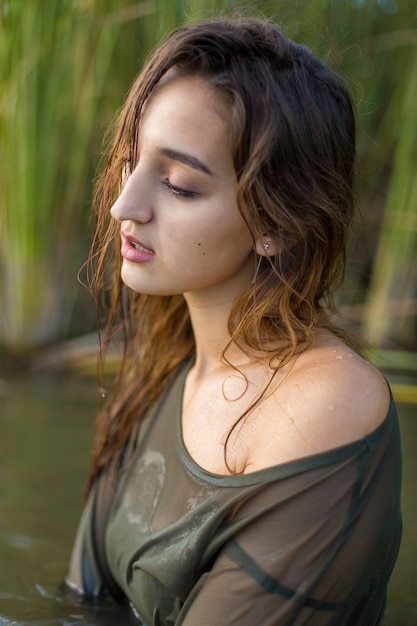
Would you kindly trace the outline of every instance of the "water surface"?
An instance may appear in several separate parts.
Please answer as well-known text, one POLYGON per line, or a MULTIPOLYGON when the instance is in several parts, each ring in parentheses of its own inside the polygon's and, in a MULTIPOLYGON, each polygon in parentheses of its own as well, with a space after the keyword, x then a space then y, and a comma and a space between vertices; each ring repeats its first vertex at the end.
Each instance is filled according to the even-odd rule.
MULTIPOLYGON (((94 603, 84 601, 68 592, 62 584, 82 506, 83 483, 87 472, 96 394, 94 380, 62 376, 34 376, 2 382, 0 388, 0 625, 29 626, 93 626, 138 625, 129 611, 116 605, 110 600, 94 603)), ((417 507, 414 482, 417 470, 417 407, 412 405, 398 405, 404 444, 404 475, 403 506, 405 529, 400 555, 390 584, 388 604, 383 626, 417 626, 417 507)))

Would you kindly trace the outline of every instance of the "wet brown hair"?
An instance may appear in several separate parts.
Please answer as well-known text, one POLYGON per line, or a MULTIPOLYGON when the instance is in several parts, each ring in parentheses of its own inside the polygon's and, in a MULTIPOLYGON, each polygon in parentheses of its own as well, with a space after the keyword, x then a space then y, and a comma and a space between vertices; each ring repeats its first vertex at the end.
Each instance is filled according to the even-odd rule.
POLYGON ((255 239, 266 235, 276 243, 277 254, 271 258, 261 257, 256 277, 236 302, 229 318, 230 337, 249 355, 267 353, 275 369, 312 345, 317 329, 330 330, 349 344, 350 338, 332 322, 327 312, 331 307, 331 299, 344 274, 346 242, 353 215, 353 171, 355 151, 355 122, 349 94, 336 76, 305 48, 289 40, 277 25, 264 20, 239 18, 206 20, 177 29, 159 46, 135 81, 117 120, 106 166, 96 188, 94 203, 97 225, 90 257, 91 286, 100 305, 104 304, 106 330, 103 342, 104 349, 116 332, 122 333, 124 349, 122 362, 106 402, 99 411, 89 484, 110 461, 118 458, 127 442, 135 437, 140 419, 168 383, 179 364, 193 355, 194 340, 187 308, 183 296, 158 297, 134 293, 122 284, 119 227, 108 213, 119 189, 123 169, 134 166, 137 152, 138 128, 143 107, 164 74, 171 68, 186 76, 199 77, 231 104, 233 116, 234 162, 238 180, 238 206, 255 239))

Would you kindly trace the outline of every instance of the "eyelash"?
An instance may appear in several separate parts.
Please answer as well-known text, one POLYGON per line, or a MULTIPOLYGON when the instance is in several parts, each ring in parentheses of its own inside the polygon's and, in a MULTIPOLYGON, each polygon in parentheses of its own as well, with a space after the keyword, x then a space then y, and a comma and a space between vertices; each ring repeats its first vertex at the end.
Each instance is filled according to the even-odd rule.
POLYGON ((197 194, 196 192, 190 191, 176 186, 172 184, 169 180, 170 179, 164 179, 162 182, 173 195, 178 198, 178 197, 186 199, 194 198, 197 194))

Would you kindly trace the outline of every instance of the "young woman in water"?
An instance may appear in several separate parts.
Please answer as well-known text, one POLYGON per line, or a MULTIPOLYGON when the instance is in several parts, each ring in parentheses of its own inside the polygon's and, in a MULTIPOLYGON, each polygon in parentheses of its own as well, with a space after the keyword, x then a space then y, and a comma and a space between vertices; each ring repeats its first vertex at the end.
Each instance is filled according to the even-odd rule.
POLYGON ((261 20, 215 19, 177 29, 161 44, 136 80, 117 121, 112 147, 95 196, 97 226, 91 259, 94 264, 94 287, 98 300, 109 288, 106 343, 117 332, 123 332, 125 349, 120 370, 98 417, 87 501, 76 540, 67 582, 74 588, 93 597, 108 593, 127 603, 145 626, 329 626, 381 624, 387 587, 401 536, 400 493, 401 453, 396 411, 386 381, 357 351, 354 341, 330 317, 331 296, 343 276, 346 242, 353 214, 354 119, 349 95, 336 77, 304 48, 288 40, 276 25, 261 20))

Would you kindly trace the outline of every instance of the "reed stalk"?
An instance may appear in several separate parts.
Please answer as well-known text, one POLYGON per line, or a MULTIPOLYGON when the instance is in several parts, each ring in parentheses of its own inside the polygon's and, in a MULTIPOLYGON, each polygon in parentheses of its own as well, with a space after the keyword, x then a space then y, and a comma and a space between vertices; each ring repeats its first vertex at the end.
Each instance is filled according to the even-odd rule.
MULTIPOLYGON (((114 69, 114 55, 123 22, 123 4, 101 0, 28 0, 9 0, 0 3, 0 150, 0 344, 14 350, 28 349, 69 335, 80 290, 75 277, 86 251, 88 200, 91 194, 90 182, 94 175, 93 155, 97 163, 100 148, 97 140, 98 132, 102 133, 100 109, 107 91, 112 89, 110 69, 114 69)), ((156 4, 152 2, 136 2, 136 16, 142 18, 156 12, 156 4)), ((116 79, 113 84, 118 87, 121 82, 116 79)))

